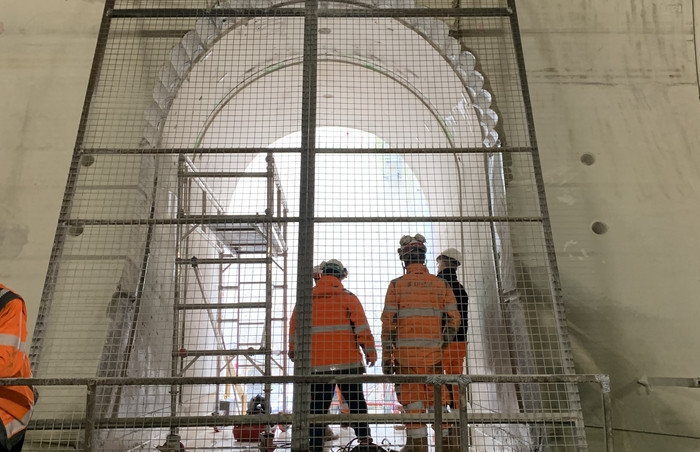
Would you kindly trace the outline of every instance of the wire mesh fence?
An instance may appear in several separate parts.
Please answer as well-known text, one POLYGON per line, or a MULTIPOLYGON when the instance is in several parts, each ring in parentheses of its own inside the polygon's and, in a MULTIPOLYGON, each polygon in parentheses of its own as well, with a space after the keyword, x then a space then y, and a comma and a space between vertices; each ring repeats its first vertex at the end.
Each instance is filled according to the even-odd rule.
MULTIPOLYGON (((188 393, 215 393, 217 387, 268 384, 275 388, 287 384, 302 385, 327 380, 318 376, 259 377, 93 378, 2 380, 0 384, 30 382, 38 389, 44 410, 32 419, 25 441, 25 450, 81 450, 86 451, 139 450, 235 450, 264 452, 291 450, 294 416, 290 413, 269 413, 264 397, 250 399, 244 412, 235 411, 232 404, 223 402, 211 413, 201 404, 181 396, 188 393), (102 392, 113 392, 117 388, 126 392, 138 391, 164 395, 159 403, 154 397, 141 397, 141 411, 117 415, 100 410, 102 392), (59 408, 68 393, 83 402, 81 406, 59 408), (172 416, 167 394, 177 394, 179 413, 172 416), (130 442, 135 445, 128 449, 123 445, 130 442)), ((336 398, 328 413, 309 416, 310 421, 321 423, 327 431, 325 449, 340 451, 354 449, 359 443, 353 428, 358 421, 368 422, 376 443, 386 450, 397 450, 406 444, 407 437, 404 423, 411 421, 429 423, 431 447, 435 443, 435 450, 455 450, 439 446, 459 438, 466 450, 577 450, 585 446, 585 440, 580 435, 578 414, 563 407, 550 407, 536 411, 494 411, 480 403, 481 396, 499 386, 512 385, 522 388, 528 385, 550 390, 563 390, 565 385, 593 385, 601 394, 601 417, 610 422, 610 390, 607 377, 602 375, 464 375, 458 377, 441 375, 363 376, 336 376, 337 383, 362 382, 371 401, 373 389, 392 384, 428 381, 437 401, 446 400, 450 382, 459 385, 465 407, 449 411, 432 411, 421 414, 407 414, 400 404, 370 402, 367 414, 349 414, 336 398), (457 423, 468 427, 456 431, 444 427, 457 423), (558 445, 554 448, 550 440, 558 436, 558 445)))
POLYGON ((343 418, 382 414, 394 416, 390 421, 375 417, 353 429, 358 441, 385 438, 388 446, 408 444, 419 450, 586 450, 581 409, 575 380, 549 383, 498 380, 497 376, 570 375, 574 373, 552 244, 513 1, 430 1, 396 0, 348 1, 118 1, 107 2, 31 350, 33 369, 37 378, 111 379, 112 384, 48 386, 35 413, 30 445, 38 450, 83 447, 89 450, 212 450, 232 448, 231 442, 270 432, 271 416, 278 416, 273 439, 296 451, 320 447, 320 419, 335 409, 340 419, 329 438, 345 433, 343 418), (442 404, 426 385, 418 391, 400 378, 429 374, 436 379, 445 374, 482 376, 459 389, 447 384, 442 404), (446 428, 431 432, 413 418, 444 416, 446 428), (420 238, 418 260, 405 252, 401 237, 420 238), (135 378, 180 378, 180 383, 125 384, 135 378), (357 387, 333 383, 349 376, 365 379, 361 398, 357 387), (326 385, 310 386, 294 379, 328 374, 326 385), (321 266, 322 282, 314 286, 314 266, 321 266), (209 378, 210 383, 185 384, 187 378, 209 378), (71 430, 51 427, 57 418, 71 430), (393 290, 408 281, 400 297, 393 290))

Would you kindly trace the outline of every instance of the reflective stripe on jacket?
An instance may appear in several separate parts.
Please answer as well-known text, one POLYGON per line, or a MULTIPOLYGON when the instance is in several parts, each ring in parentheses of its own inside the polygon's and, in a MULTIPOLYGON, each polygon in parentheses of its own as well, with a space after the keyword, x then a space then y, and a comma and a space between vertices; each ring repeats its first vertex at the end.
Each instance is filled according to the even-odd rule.
MULTIPOLYGON (((324 274, 313 289, 312 296, 311 365, 313 372, 322 372, 361 367, 364 365, 360 348, 364 349, 368 361, 376 361, 375 341, 370 329, 364 310, 358 298, 350 292, 345 290, 340 280, 334 276, 324 274)), ((296 332, 296 306, 290 319, 290 351, 294 351, 296 346, 295 336, 296 332)))
MULTIPOLYGON (((8 301, 0 310, 0 378, 31 378, 30 361, 26 352, 27 342, 27 316, 25 303, 21 297, 0 283, 0 298, 5 296, 8 301)), ((28 386, 0 386, 0 417, 5 427, 8 438, 25 429, 31 417, 34 401, 34 396, 32 388, 28 386)))
POLYGON ((390 284, 385 297, 385 306, 381 316, 382 324, 382 347, 385 354, 382 360, 387 360, 392 350, 394 358, 402 366, 420 365, 431 365, 441 361, 443 341, 443 317, 445 322, 444 327, 456 331, 460 323, 460 316, 454 294, 448 284, 442 279, 430 274, 426 266, 417 262, 406 266, 406 274, 393 280, 390 284))

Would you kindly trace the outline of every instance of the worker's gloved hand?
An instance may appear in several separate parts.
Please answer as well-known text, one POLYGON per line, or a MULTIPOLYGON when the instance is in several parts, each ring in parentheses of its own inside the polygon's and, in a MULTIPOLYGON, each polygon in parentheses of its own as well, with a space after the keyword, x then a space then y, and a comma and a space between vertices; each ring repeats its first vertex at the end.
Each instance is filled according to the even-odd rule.
POLYGON ((377 360, 377 356, 376 349, 374 348, 370 348, 363 345, 361 345, 361 347, 363 351, 365 356, 365 360, 369 367, 373 367, 377 360))
POLYGON ((294 350, 289 350, 288 352, 288 356, 291 361, 294 361, 295 357, 295 353, 294 350))
POLYGON ((451 327, 445 327, 443 328, 442 339, 442 347, 443 349, 447 348, 450 343, 453 342, 456 337, 456 333, 457 333, 456 329, 451 327))
POLYGON ((395 373, 395 367, 392 359, 384 359, 382 363, 382 370, 383 374, 390 375, 395 373))
POLYGON ((376 353, 370 353, 366 355, 366 361, 369 367, 373 367, 375 364, 377 360, 377 358, 376 353))

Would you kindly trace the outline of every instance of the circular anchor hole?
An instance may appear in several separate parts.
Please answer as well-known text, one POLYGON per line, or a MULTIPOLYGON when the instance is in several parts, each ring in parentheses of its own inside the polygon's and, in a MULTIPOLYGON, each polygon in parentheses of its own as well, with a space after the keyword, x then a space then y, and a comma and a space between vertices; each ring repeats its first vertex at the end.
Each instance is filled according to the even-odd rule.
POLYGON ((584 165, 589 166, 593 165, 595 162, 595 158, 592 154, 586 153, 585 153, 581 155, 580 160, 584 165))
POLYGON ((71 236, 76 237, 82 235, 84 231, 84 226, 81 224, 73 224, 75 225, 70 225, 67 230, 67 233, 71 236))
POLYGON ((597 221, 592 224, 591 228, 594 233, 600 235, 605 234, 608 230, 608 225, 603 222, 597 221))
POLYGON ((90 154, 86 154, 82 156, 80 160, 80 164, 84 167, 88 167, 92 166, 95 162, 95 157, 90 154))

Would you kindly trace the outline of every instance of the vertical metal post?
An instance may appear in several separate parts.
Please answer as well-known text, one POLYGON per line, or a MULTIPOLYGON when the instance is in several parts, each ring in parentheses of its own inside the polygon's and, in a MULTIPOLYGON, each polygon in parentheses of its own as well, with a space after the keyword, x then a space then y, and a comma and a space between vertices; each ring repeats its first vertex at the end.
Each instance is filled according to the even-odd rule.
MULTIPOLYGON (((266 295, 265 322, 263 343, 264 357, 264 371, 266 376, 271 376, 272 352, 272 337, 273 273, 273 225, 275 209, 275 192, 276 186, 275 182, 274 161, 272 152, 268 152, 266 158, 266 169, 267 175, 266 179, 267 199, 266 209, 265 213, 267 222, 265 226, 266 242, 266 295)), ((265 383, 264 388, 266 413, 271 413, 270 408, 272 387, 270 383, 265 383)))
MULTIPOLYGON (((223 263, 219 263, 217 266, 218 275, 217 304, 220 305, 223 303, 224 269, 223 263)), ((231 356, 223 358, 219 354, 216 358, 216 363, 218 372, 218 376, 221 376, 221 370, 225 368, 224 375, 227 376, 231 376, 229 373, 231 356)), ((223 310, 219 307, 216 311, 216 326, 219 331, 222 331, 223 319, 223 310)), ((216 405, 216 411, 219 412, 221 405, 221 385, 217 384, 216 389, 215 401, 216 405)), ((224 386, 224 394, 228 394, 228 384, 224 386)), ((223 251, 219 251, 218 254, 219 258, 223 258, 223 251)), ((222 214, 222 211, 217 209, 217 214, 222 214)))
POLYGON ((468 411, 467 409, 468 405, 467 396, 468 384, 464 384, 462 380, 459 383, 459 401, 460 405, 459 412, 460 424, 459 422, 460 442, 460 450, 469 450, 470 444, 470 439, 468 419, 468 411))
POLYGON ((596 378, 600 385, 602 398, 604 422, 605 446, 606 452, 613 452, 614 443, 612 419, 612 413, 611 390, 610 379, 608 375, 597 375, 596 378))
POLYGON ((94 452, 94 447, 95 420, 96 418, 96 390, 97 384, 95 380, 90 380, 87 385, 86 404, 84 430, 84 445, 83 452, 94 452))
MULTIPOLYGON (((288 325, 289 319, 288 288, 288 267, 289 253, 287 229, 287 224, 286 220, 288 212, 286 206, 281 214, 284 221, 282 224, 282 235, 285 246, 283 253, 283 280, 282 284, 283 298, 282 302, 283 306, 283 344, 282 348, 285 355, 282 359, 283 365, 283 376, 289 375, 288 361, 286 357, 288 351, 289 335, 289 329, 288 325)), ((286 410, 288 405, 288 385, 284 383, 283 396, 283 410, 286 410)))
POLYGON ((433 384, 434 398, 434 421, 435 443, 437 452, 442 451, 443 436, 442 433, 443 415, 442 409, 443 405, 442 400, 442 385, 439 380, 433 384))
MULTIPOLYGON (((296 314, 296 342, 295 375, 310 375, 311 350, 308 332, 311 326, 311 299, 313 272, 314 208, 316 110, 318 26, 318 0, 306 0, 304 22, 304 53, 302 91, 301 156, 298 257, 298 272, 296 314)), ((293 402, 294 426, 291 451, 296 452, 308 452, 308 445, 310 402, 310 385, 305 383, 295 385, 293 402)))
MULTIPOLYGON (((180 288, 182 273, 181 265, 177 263, 182 257, 182 224, 176 223, 175 251, 174 276, 173 299, 172 322, 172 347, 171 370, 171 376, 175 377, 179 375, 178 368, 180 358, 178 354, 180 342, 179 337, 179 319, 180 319, 178 307, 181 301, 180 288)), ((179 154, 178 159, 178 170, 176 210, 176 217, 181 218, 185 213, 184 209, 185 183, 180 176, 185 170, 185 158, 184 154, 179 154)), ((170 390, 170 416, 176 416, 177 412, 178 385, 171 385, 170 390)), ((175 429, 171 429, 171 433, 175 433, 175 429)))

